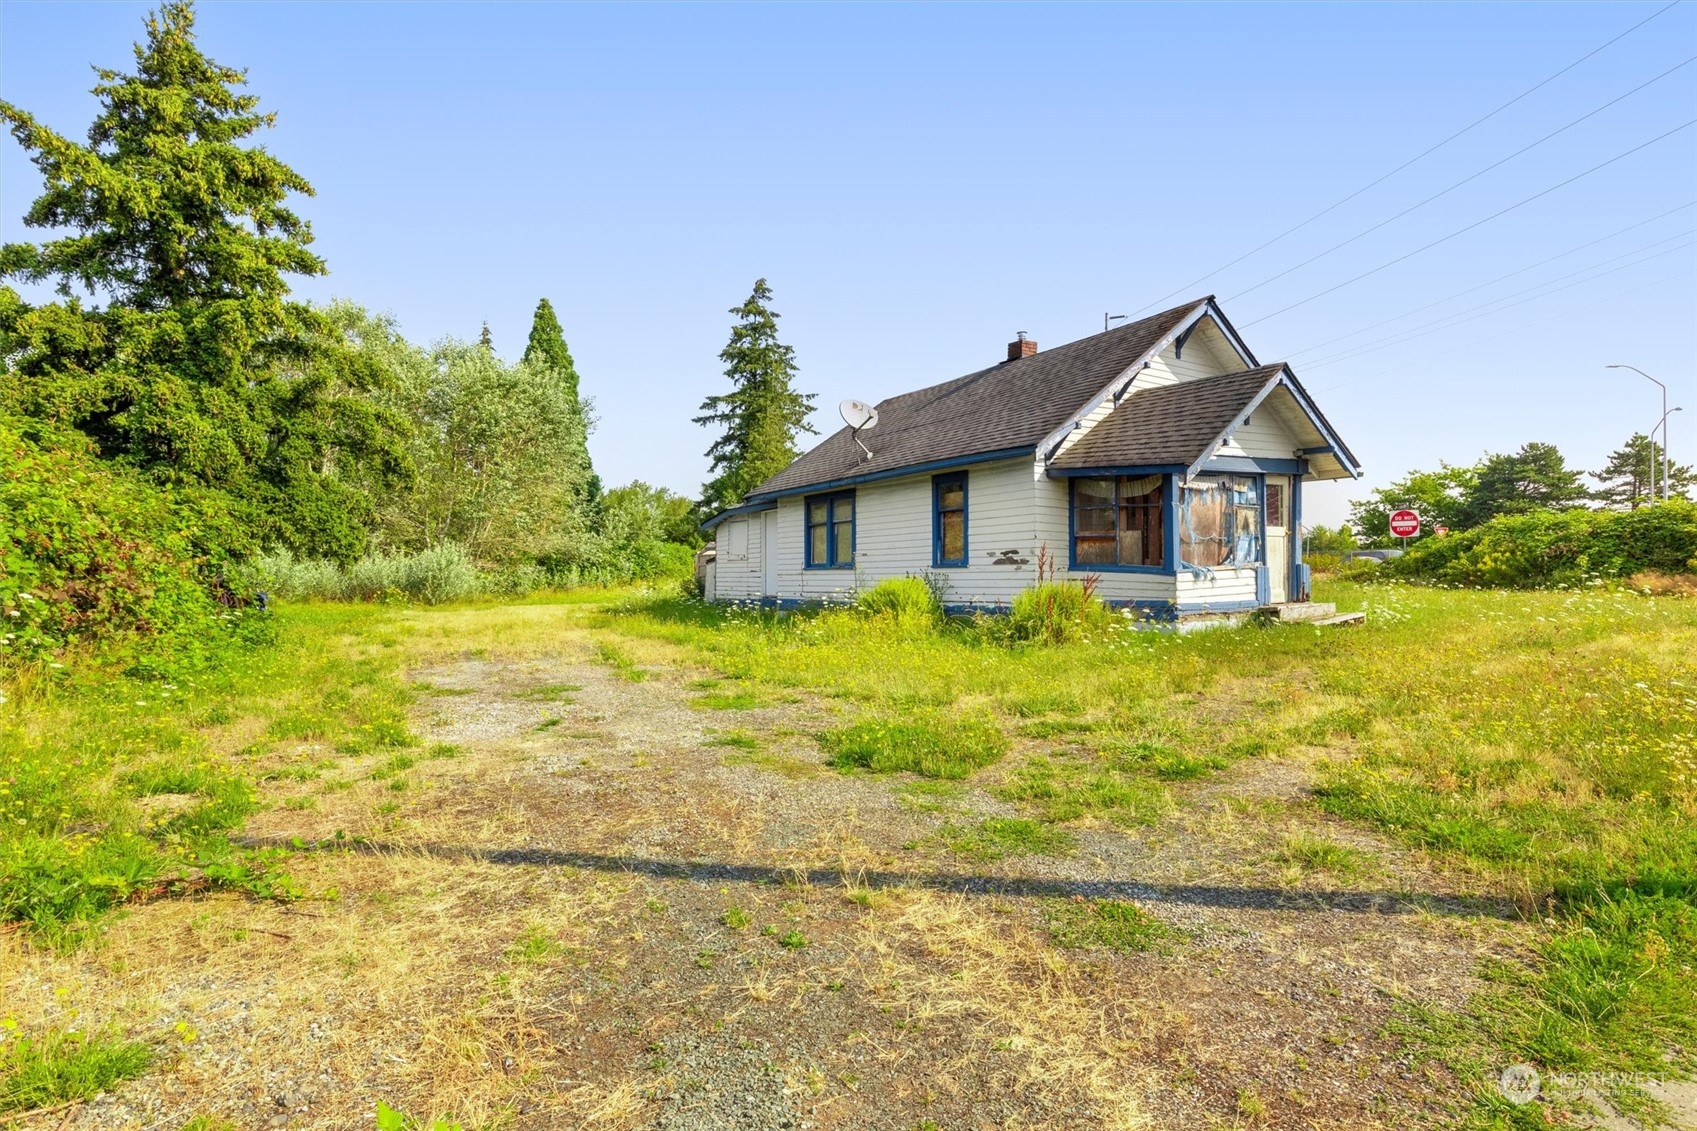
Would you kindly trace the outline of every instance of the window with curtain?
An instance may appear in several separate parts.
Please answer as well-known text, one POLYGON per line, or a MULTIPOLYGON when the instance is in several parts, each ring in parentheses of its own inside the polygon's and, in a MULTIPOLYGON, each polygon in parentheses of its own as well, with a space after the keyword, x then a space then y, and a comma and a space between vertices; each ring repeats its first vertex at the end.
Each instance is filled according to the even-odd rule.
POLYGON ((1181 512, 1180 557, 1184 564, 1208 567, 1253 565, 1262 563, 1261 528, 1261 503, 1257 480, 1252 477, 1230 476, 1202 476, 1185 485, 1181 512))
POLYGON ((934 507, 934 567, 964 567, 968 565, 967 548, 967 477, 965 472, 934 476, 933 483, 934 507))
POLYGON ((1078 567, 1103 566, 1164 567, 1164 475, 1074 478, 1072 485, 1073 532, 1072 563, 1078 567))
POLYGON ((806 566, 810 568, 852 568, 854 563, 854 519, 855 497, 852 491, 832 495, 812 496, 806 500, 806 566))

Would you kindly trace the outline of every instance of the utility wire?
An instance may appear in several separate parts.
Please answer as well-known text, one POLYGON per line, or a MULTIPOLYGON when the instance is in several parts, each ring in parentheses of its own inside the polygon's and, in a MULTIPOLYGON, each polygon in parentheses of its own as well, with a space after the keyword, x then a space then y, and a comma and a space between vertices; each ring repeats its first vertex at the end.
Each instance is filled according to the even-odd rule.
POLYGON ((1565 319, 1589 309, 1630 296, 1685 276, 1691 273, 1692 268, 1686 267, 1678 272, 1643 285, 1581 306, 1565 310, 1555 315, 1516 327, 1437 354, 1431 355, 1313 391, 1323 393, 1356 384, 1427 361, 1472 349, 1507 336, 1522 333, 1527 330, 1550 322, 1565 319))
POLYGON ((1508 155, 1391 216, 1320 252, 1229 297, 1226 301, 1236 301, 1375 232, 1490 172, 1589 119, 1660 80, 1697 61, 1697 56, 1692 56, 1654 77, 1508 155))
MULTIPOLYGON (((1565 276, 1450 315, 1419 327, 1306 364, 1303 368, 1308 371, 1350 360, 1383 349, 1407 343, 1425 335, 1498 314, 1506 310, 1561 292, 1696 246, 1697 242, 1688 242, 1553 288, 1549 285, 1572 276, 1565 276)), ((1581 275, 1614 261, 1609 260, 1571 274, 1581 275)), ((1682 238, 1693 233, 1686 232, 1671 238, 1682 238)), ((1646 248, 1627 254, 1637 254, 1646 248)))
POLYGON ((1148 304, 1134 313, 1134 317, 1176 296, 1190 293, 1192 288, 1295 233, 1399 173, 1493 118, 1676 6, 1681 0, 1672 1, 1591 51, 1464 127, 1355 191, 1246 253, 1148 304))
POLYGON ((1242 325, 1246 328, 1278 316, 1332 293, 1449 241, 1577 181, 1697 124, 1697 119, 1692 119, 1651 139, 1485 217, 1360 274, 1242 325))
POLYGON ((1395 316, 1283 355, 1288 360, 1401 320, 1527 272, 1665 218, 1675 213, 1697 205, 1697 201, 1689 201, 1665 212, 1620 229, 1529 265, 1395 316))

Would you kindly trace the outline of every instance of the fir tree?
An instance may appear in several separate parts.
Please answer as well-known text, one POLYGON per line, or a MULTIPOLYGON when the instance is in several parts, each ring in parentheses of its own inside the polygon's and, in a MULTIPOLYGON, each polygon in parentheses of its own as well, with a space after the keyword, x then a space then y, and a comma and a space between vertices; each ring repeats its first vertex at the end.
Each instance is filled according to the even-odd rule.
POLYGON ((722 428, 721 434, 707 451, 715 477, 703 487, 703 507, 710 512, 736 505, 756 486, 788 465, 799 454, 795 440, 799 432, 815 432, 806 422, 816 397, 798 392, 792 385, 797 372, 793 348, 778 341, 776 319, 780 316, 768 307, 772 293, 765 279, 758 279, 748 300, 729 312, 737 317, 727 345, 719 355, 734 391, 706 398, 695 423, 722 428))
MULTIPOLYGON (((1590 474, 1602 484, 1596 496, 1607 505, 1635 510, 1641 505, 1661 497, 1664 472, 1664 453, 1661 445, 1641 432, 1632 436, 1621 449, 1611 453, 1608 464, 1601 470, 1590 474)), ((1697 479, 1688 465, 1667 464, 1666 474, 1671 486, 1670 494, 1683 497, 1697 479)))
POLYGON ((0 276, 55 283, 65 301, 32 306, 8 285, 0 293, 0 411, 50 419, 88 434, 103 457, 122 461, 205 499, 207 513, 230 514, 253 543, 279 543, 315 556, 354 557, 365 548, 371 486, 405 479, 404 421, 369 395, 389 381, 382 369, 354 354, 322 313, 288 298, 287 275, 324 275, 325 263, 309 249, 312 232, 286 201, 313 191, 302 176, 248 139, 274 120, 243 87, 245 74, 203 56, 195 42, 193 5, 169 1, 149 16, 133 74, 101 68, 93 92, 100 108, 83 145, 59 135, 16 106, 0 101, 0 117, 43 175, 45 190, 24 215, 25 225, 51 230, 46 241, 0 246, 0 276), (104 307, 84 307, 77 290, 104 301, 104 307))
POLYGON ((563 328, 549 300, 545 296, 538 303, 523 360, 551 371, 559 383, 576 418, 580 440, 579 462, 585 473, 585 500, 592 503, 601 493, 600 479, 594 472, 586 441, 593 422, 580 394, 580 383, 574 362, 564 337, 563 328))
POLYGON ((492 353, 493 351, 493 344, 492 335, 488 325, 487 321, 483 321, 478 343, 481 348, 492 353))

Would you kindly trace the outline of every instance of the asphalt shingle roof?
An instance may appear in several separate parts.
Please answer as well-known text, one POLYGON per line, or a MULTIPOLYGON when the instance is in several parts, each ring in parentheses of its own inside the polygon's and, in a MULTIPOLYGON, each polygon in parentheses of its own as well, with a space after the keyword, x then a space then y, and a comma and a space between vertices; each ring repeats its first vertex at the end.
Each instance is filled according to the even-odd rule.
POLYGON ((1278 379, 1286 367, 1281 363, 1226 375, 1137 390, 1136 385, 1122 404, 1049 465, 1057 469, 1157 466, 1189 466, 1207 455, 1209 447, 1268 385, 1278 379))
POLYGON ((878 404, 879 424, 860 436, 875 457, 867 461, 848 428, 841 428, 749 494, 753 499, 900 468, 1002 451, 1035 450, 1036 445, 1164 338, 1206 299, 1200 299, 1132 323, 1024 358, 1003 362, 945 383, 886 399, 878 404))

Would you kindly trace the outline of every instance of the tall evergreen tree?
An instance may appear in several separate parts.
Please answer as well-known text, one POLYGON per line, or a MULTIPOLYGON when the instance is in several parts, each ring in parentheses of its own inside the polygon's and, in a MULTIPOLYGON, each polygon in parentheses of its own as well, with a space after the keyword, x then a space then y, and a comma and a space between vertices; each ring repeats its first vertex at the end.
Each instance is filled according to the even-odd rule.
POLYGON ((772 292, 764 278, 757 280, 749 299, 729 312, 736 316, 727 347, 719 355, 734 389, 728 394, 710 396, 704 401, 695 423, 723 430, 707 451, 715 477, 703 487, 703 508, 714 512, 740 503, 747 493, 797 457, 797 433, 816 431, 806 423, 816 396, 798 392, 793 384, 797 371, 793 348, 778 341, 776 319, 780 316, 769 308, 772 292))
MULTIPOLYGON (((1664 472, 1664 453, 1661 445, 1642 433, 1635 433, 1622 448, 1611 453, 1608 464, 1599 471, 1590 474, 1602 484, 1596 496, 1607 505, 1632 509, 1661 497, 1664 472)), ((1672 495, 1684 497, 1697 478, 1689 465, 1669 464, 1665 467, 1672 495)))
POLYGON ((1581 481, 1582 471, 1568 467, 1556 446, 1532 441, 1513 454, 1490 454, 1476 469, 1474 482, 1464 498, 1460 520, 1464 527, 1477 526, 1498 516, 1548 509, 1567 509, 1581 505, 1592 497, 1581 481))
POLYGON ((493 352, 493 344, 492 335, 486 320, 482 324, 478 343, 480 347, 489 352, 493 352))
POLYGON ((243 530, 305 552, 347 558, 364 549, 368 494, 349 482, 405 478, 404 422, 366 395, 386 382, 384 371, 353 353, 321 312, 289 299, 286 276, 325 274, 325 263, 309 249, 311 229, 285 202, 313 190, 302 176, 247 139, 274 121, 242 87, 246 75, 206 58, 195 45, 193 5, 171 0, 149 16, 133 74, 98 68, 98 113, 83 145, 63 137, 11 103, 0 102, 0 116, 43 175, 46 189, 25 214, 26 225, 62 232, 42 243, 0 246, 0 277, 56 282, 64 301, 33 307, 8 285, 0 294, 0 411, 48 418, 86 432, 105 458, 122 460, 187 493, 213 493, 212 510, 232 513, 243 530), (77 290, 105 303, 85 308, 77 290))
POLYGON ((538 303, 523 360, 551 371, 560 383, 575 416, 580 438, 579 460, 585 473, 585 492, 587 501, 593 502, 601 494, 601 481, 594 471, 586 440, 593 423, 590 413, 580 394, 580 383, 574 362, 564 337, 563 328, 549 300, 545 296, 538 303))

